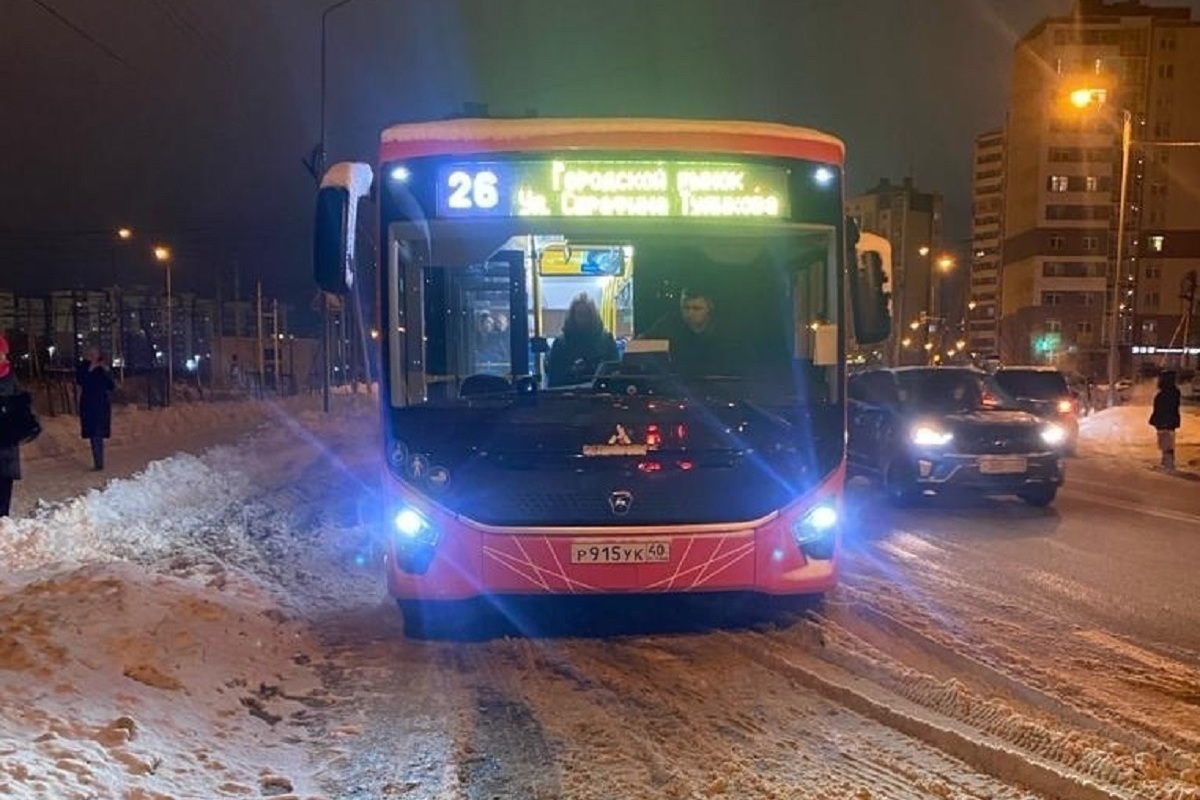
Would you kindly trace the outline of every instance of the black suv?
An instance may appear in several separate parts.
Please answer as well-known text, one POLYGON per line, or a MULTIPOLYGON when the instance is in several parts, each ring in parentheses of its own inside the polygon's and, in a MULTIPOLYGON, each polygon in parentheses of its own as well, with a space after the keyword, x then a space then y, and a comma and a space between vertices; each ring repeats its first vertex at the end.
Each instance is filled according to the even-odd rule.
POLYGON ((1065 445, 1066 433, 1062 428, 1023 410, 987 373, 971 368, 945 367, 904 367, 866 371, 851 376, 849 383, 849 423, 848 458, 851 474, 870 476, 881 483, 893 504, 904 505, 922 496, 958 491, 984 495, 1015 494, 1031 505, 1045 506, 1053 502, 1064 475, 1060 462, 1060 449, 1065 445))
POLYGON ((1064 373, 1052 367, 1024 366, 1003 366, 994 373, 995 381, 1023 408, 1062 427, 1066 433, 1065 450, 1071 454, 1075 451, 1079 429, 1079 402, 1064 373))

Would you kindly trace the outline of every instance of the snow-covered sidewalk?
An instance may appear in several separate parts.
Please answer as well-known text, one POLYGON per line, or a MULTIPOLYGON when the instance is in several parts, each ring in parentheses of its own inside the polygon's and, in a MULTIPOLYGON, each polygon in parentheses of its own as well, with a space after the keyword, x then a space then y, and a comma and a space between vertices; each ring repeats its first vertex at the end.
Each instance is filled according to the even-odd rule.
POLYGON ((0 797, 150 800, 259 796, 317 797, 313 741, 336 734, 313 725, 320 709, 332 704, 320 681, 321 651, 286 592, 300 551, 321 548, 291 547, 297 510, 307 501, 319 511, 326 487, 311 478, 337 473, 335 450, 353 449, 375 423, 374 400, 338 397, 333 414, 325 416, 311 400, 185 406, 117 414, 109 473, 92 473, 73 418, 47 420, 44 435, 26 450, 16 518, 0 519, 0 797))
MULTIPOLYGON (((1103 410, 1080 420, 1080 454, 1147 466, 1160 463, 1154 429, 1147 424, 1151 413, 1150 405, 1128 405, 1103 410)), ((1200 466, 1200 410, 1193 407, 1184 407, 1182 411, 1182 424, 1177 434, 1177 463, 1179 467, 1200 466)))

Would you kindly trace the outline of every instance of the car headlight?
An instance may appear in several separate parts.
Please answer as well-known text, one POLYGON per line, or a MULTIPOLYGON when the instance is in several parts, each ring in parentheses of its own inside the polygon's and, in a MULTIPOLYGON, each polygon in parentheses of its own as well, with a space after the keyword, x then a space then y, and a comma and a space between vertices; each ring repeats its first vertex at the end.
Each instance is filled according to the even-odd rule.
POLYGON ((953 433, 941 430, 929 425, 918 425, 913 428, 910 433, 910 437, 913 444, 920 446, 931 447, 939 447, 947 445, 953 438, 953 433))
POLYGON ((1073 403, 1069 400, 1060 400, 1057 404, 1057 409, 1059 413, 1069 413, 1074 410, 1073 403))
POLYGON ((812 508, 793 524, 792 533, 798 547, 808 558, 823 559, 832 558, 835 545, 839 517, 836 507, 831 503, 823 503, 812 508))
POLYGON ((1066 433, 1064 429, 1057 425, 1048 425, 1041 430, 1040 434, 1044 443, 1051 446, 1057 446, 1063 443, 1066 439, 1066 433))

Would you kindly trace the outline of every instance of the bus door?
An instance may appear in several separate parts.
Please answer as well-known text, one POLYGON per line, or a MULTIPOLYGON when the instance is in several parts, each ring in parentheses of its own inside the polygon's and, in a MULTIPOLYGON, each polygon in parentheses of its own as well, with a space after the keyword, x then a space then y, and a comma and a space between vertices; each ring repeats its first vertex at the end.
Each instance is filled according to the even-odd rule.
POLYGON ((527 298, 523 251, 501 249, 482 263, 463 265, 424 265, 410 261, 398 270, 404 277, 395 293, 399 351, 402 357, 403 404, 450 399, 465 394, 510 387, 515 378, 529 375, 527 298))

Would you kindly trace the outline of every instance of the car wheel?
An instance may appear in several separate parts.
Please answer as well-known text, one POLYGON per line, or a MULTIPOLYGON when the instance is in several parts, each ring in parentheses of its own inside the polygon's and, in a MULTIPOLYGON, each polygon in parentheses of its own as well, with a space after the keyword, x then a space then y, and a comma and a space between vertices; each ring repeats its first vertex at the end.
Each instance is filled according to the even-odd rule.
POLYGON ((901 459, 895 459, 889 463, 884 479, 884 489, 889 502, 896 507, 906 507, 912 505, 921 496, 916 483, 916 475, 912 465, 901 459))
POLYGON ((1018 493, 1018 497, 1030 506, 1039 507, 1045 507, 1050 505, 1055 500, 1058 488, 1059 487, 1051 485, 1049 486, 1042 486, 1026 489, 1018 493))

